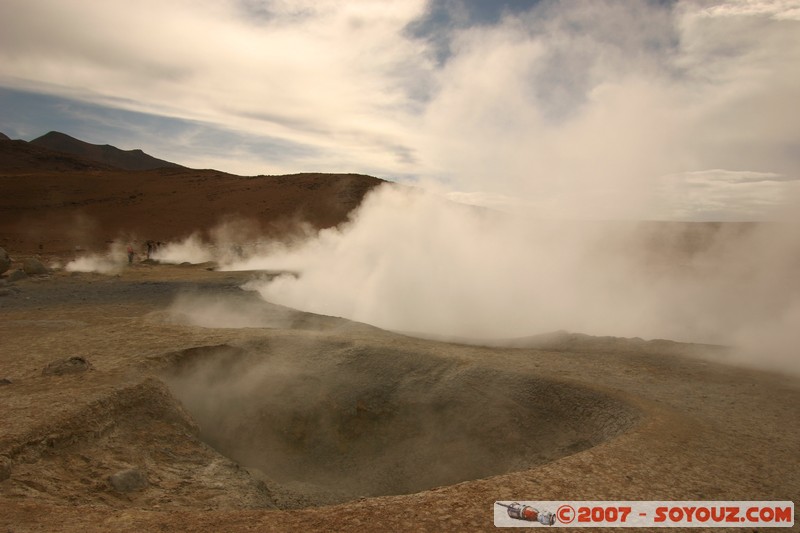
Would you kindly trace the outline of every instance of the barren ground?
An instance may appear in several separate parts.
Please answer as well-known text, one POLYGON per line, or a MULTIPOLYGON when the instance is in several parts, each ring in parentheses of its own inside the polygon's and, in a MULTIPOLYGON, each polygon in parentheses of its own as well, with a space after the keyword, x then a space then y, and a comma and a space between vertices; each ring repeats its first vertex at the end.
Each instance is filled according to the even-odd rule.
MULTIPOLYGON (((800 379, 718 364, 726 352, 718 348, 638 339, 598 338, 560 333, 482 347, 412 338, 336 318, 304 313, 266 303, 238 287, 257 273, 208 271, 206 265, 176 266, 138 263, 116 276, 57 272, 12 282, 8 278, 27 256, 63 265, 81 249, 104 250, 111 239, 171 241, 227 222, 240 239, 286 236, 300 219, 317 228, 339 225, 380 180, 364 176, 324 175, 237 177, 210 170, 172 169, 127 172, 13 141, 0 141, 0 243, 17 262, 0 280, 0 532, 55 531, 493 531, 493 501, 508 500, 800 500, 800 379), (81 356, 92 368, 79 373, 52 373, 51 362, 81 356), (237 320, 223 320, 205 310, 236 309, 237 320)), ((711 243, 719 225, 658 225, 642 228, 642 247, 653 252, 652 262, 678 262, 711 243)))
POLYGON ((117 276, 57 272, 0 286, 0 378, 11 382, 0 386, 0 531, 309 531, 492 530, 494 500, 800 500, 800 381, 794 378, 725 366, 695 356, 705 348, 671 343, 556 335, 513 348, 469 346, 411 338, 335 318, 311 315, 261 303, 237 287, 253 273, 214 272, 203 267, 136 264, 117 276), (254 328, 219 328, 194 326, 168 310, 177 294, 249 306, 260 319, 254 328), (89 371, 64 375, 42 375, 46 364, 79 355, 93 365, 89 371), (114 489, 108 477, 133 467, 144 476, 147 485, 130 491, 114 489))

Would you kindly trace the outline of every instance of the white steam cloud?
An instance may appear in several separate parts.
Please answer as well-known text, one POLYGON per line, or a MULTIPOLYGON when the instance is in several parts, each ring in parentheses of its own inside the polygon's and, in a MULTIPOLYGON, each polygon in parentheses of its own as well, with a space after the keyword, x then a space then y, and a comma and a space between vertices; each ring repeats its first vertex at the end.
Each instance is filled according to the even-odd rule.
POLYGON ((175 264, 187 263, 197 264, 212 261, 214 260, 214 255, 210 249, 208 244, 203 241, 199 235, 193 234, 182 241, 169 243, 159 247, 151 254, 151 258, 162 263, 175 264))
POLYGON ((394 330, 472 339, 517 337, 561 329, 592 334, 655 338, 734 345, 768 367, 800 366, 794 347, 800 345, 797 323, 800 316, 800 224, 787 222, 752 225, 712 225, 558 222, 521 218, 446 201, 437 195, 385 186, 367 197, 351 223, 340 230, 325 230, 301 247, 279 250, 226 266, 230 269, 286 269, 300 272, 299 276, 283 276, 271 281, 250 282, 249 286, 271 302, 322 314, 340 316, 394 330))
POLYGON ((67 263, 64 269, 69 272, 92 272, 104 274, 115 274, 121 272, 127 263, 126 245, 120 242, 114 242, 109 247, 108 251, 103 254, 94 253, 81 256, 67 263))

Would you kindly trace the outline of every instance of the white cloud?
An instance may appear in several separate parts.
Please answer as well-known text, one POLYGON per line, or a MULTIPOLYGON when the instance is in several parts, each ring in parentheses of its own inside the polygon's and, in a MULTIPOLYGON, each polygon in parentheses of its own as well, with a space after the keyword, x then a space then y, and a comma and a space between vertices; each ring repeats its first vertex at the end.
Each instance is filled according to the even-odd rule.
POLYGON ((271 4, 270 17, 258 20, 235 2, 80 2, 8 2, 4 9, 16 16, 4 18, 0 39, 4 84, 48 84, 46 89, 75 95, 76 88, 84 89, 81 97, 135 110, 219 124, 233 130, 271 136, 297 143, 309 144, 324 152, 328 166, 351 160, 392 170, 401 167, 391 149, 403 145, 406 130, 401 113, 408 81, 424 77, 427 66, 420 59, 420 43, 400 36, 405 25, 422 11, 422 2, 366 2, 356 5, 335 3, 271 4))
POLYGON ((662 208, 660 215, 654 218, 686 220, 764 220, 774 218, 777 212, 786 205, 790 198, 796 198, 800 189, 800 178, 787 177, 774 173, 713 169, 709 170, 681 173, 662 177, 659 190, 662 208))
MULTIPOLYGON (((673 210, 673 198, 661 198, 661 176, 718 168, 800 177, 800 124, 795 111, 800 84, 800 37, 797 2, 680 2, 676 4, 596 2, 540 2, 528 12, 508 12, 496 23, 443 25, 435 38, 425 39, 407 30, 427 12, 424 1, 287 2, 283 0, 138 2, 76 0, 72 2, 6 0, 0 28, 0 84, 44 91, 137 111, 177 117, 280 146, 297 147, 288 158, 264 155, 261 141, 231 147, 227 165, 224 153, 190 154, 198 138, 171 139, 181 162, 252 174, 314 170, 360 171, 386 176, 415 175, 435 179, 458 191, 493 193, 520 199, 547 216, 646 217, 673 210), (445 62, 438 61, 443 41, 449 51, 445 62)), ((681 207, 682 212, 702 217, 701 203, 681 207)), ((713 211, 736 219, 735 203, 713 211)))
POLYGON ((738 0, 714 5, 702 11, 701 14, 709 17, 728 16, 751 16, 756 15, 767 16, 777 19, 800 20, 800 3, 796 0, 738 0))
MULTIPOLYGON (((728 168, 797 176, 800 160, 789 147, 800 144, 800 123, 791 111, 800 88, 800 73, 789 67, 800 52, 800 32, 794 22, 748 17, 734 19, 710 16, 692 4, 682 4, 674 12, 598 2, 585 4, 558 4, 542 18, 508 19, 496 27, 463 30, 458 37, 455 57, 440 74, 440 89, 428 108, 424 130, 429 133, 422 159, 433 162, 441 172, 451 172, 464 191, 491 190, 538 200, 549 215, 649 218, 664 211, 664 199, 659 197, 659 176, 723 166, 728 168), (552 93, 568 95, 569 108, 560 118, 547 116, 552 93), (541 77, 567 70, 566 81, 550 83, 541 77), (584 91, 569 95, 569 82, 581 85, 584 91)), ((730 218, 736 218, 736 205, 730 205, 730 218)))

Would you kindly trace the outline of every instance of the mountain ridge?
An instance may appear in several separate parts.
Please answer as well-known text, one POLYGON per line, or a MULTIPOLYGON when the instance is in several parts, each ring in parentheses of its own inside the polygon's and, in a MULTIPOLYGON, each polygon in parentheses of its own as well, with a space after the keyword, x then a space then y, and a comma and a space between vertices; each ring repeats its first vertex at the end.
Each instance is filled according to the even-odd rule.
POLYGON ((108 144, 103 145, 88 143, 61 132, 51 131, 33 140, 29 144, 74 156, 124 170, 152 170, 162 168, 187 168, 182 165, 153 157, 140 149, 124 150, 108 144))

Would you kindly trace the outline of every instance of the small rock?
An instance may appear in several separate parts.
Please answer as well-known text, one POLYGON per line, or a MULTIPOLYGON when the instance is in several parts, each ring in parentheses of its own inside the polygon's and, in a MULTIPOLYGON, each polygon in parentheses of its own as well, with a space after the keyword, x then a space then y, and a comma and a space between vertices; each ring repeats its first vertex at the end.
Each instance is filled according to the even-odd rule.
POLYGON ((108 480, 111 486, 118 492, 130 492, 140 490, 145 488, 148 486, 148 482, 144 474, 137 468, 132 468, 130 469, 117 472, 109 477, 108 480))
POLYGON ((23 269, 24 273, 30 276, 37 275, 43 275, 48 274, 48 270, 38 259, 28 258, 23 263, 23 269))
POLYGON ((47 365, 43 370, 42 375, 61 375, 79 373, 84 372, 91 369, 91 365, 84 357, 74 356, 69 358, 52 362, 47 365))
POLYGON ((7 252, 2 248, 0 248, 0 274, 4 273, 10 268, 11 264, 11 259, 7 252))
POLYGON ((27 276, 23 270, 16 270, 10 274, 7 279, 8 281, 13 283, 14 282, 27 278, 27 276))
POLYGON ((12 464, 11 460, 4 456, 0 456, 0 482, 1 482, 9 478, 11 474, 11 468, 12 464))
POLYGON ((8 385, 12 384, 12 381, 7 378, 0 378, 0 386, 8 385))
POLYGON ((10 289, 3 288, 0 288, 0 297, 7 296, 13 293, 12 292, 10 289))

